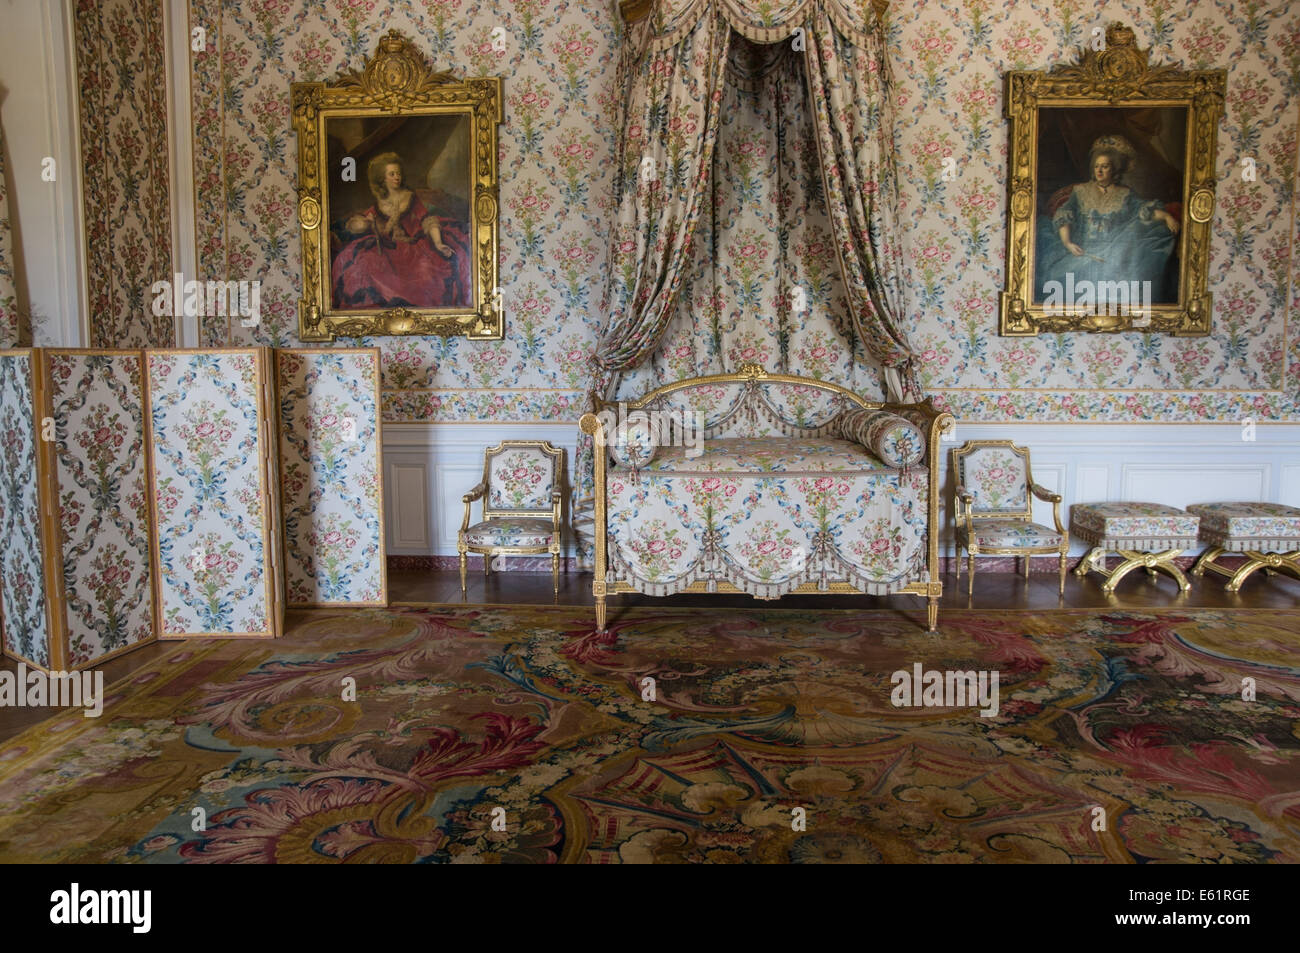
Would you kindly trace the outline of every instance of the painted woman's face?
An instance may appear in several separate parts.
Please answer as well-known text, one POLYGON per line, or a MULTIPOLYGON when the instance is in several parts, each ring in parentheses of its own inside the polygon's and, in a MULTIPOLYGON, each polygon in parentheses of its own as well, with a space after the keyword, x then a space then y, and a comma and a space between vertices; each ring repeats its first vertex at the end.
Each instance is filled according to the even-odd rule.
POLYGON ((1112 159, 1108 156, 1103 154, 1096 157, 1094 162, 1093 169, 1094 178, 1099 185, 1104 186, 1109 186, 1112 182, 1113 172, 1112 159))
POLYGON ((385 184, 388 190, 392 191, 398 189, 402 186, 402 171, 401 166, 391 163, 386 166, 385 177, 385 184))

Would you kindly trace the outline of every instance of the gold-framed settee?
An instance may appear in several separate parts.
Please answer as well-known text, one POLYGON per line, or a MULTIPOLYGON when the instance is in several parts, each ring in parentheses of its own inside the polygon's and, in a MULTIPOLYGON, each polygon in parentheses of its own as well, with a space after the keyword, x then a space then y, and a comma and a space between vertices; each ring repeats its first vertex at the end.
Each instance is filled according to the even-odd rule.
POLYGON ((744 366, 737 372, 689 379, 660 386, 636 400, 617 403, 594 398, 579 427, 594 439, 594 593, 598 631, 607 632, 607 595, 631 592, 660 596, 681 592, 748 593, 762 600, 790 594, 915 594, 928 600, 928 629, 934 631, 942 588, 938 550, 940 524, 937 467, 940 437, 955 421, 927 400, 909 404, 870 401, 835 383, 744 366))

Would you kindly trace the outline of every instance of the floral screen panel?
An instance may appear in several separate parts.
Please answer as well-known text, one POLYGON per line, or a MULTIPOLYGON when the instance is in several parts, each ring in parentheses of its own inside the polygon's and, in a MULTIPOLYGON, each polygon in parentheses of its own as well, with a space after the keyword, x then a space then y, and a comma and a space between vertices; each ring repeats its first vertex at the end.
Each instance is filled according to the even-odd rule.
POLYGON ((380 362, 378 349, 323 348, 276 351, 280 433, 281 497, 283 507, 287 604, 291 606, 334 605, 387 605, 380 448, 380 362))
POLYGON ((62 350, 42 352, 54 447, 54 469, 60 518, 62 598, 66 653, 60 667, 77 670, 154 639, 154 630, 145 431, 143 352, 62 350))
POLYGON ((45 595, 44 564, 37 476, 38 462, 39 419, 36 412, 35 369, 37 351, 0 351, 0 610, 4 623, 3 642, 4 653, 47 669, 51 667, 50 636, 45 595))
POLYGON ((278 494, 274 492, 274 419, 270 416, 272 380, 269 348, 229 350, 147 350, 156 543, 158 608, 163 639, 205 634, 232 637, 278 637, 282 628, 282 608, 277 581, 279 574, 278 494))

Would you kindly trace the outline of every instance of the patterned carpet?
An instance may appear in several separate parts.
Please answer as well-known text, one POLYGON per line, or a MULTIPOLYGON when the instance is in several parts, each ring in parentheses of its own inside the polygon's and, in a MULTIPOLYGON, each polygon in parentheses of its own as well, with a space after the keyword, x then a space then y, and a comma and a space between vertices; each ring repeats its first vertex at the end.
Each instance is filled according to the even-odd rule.
POLYGON ((0 747, 0 859, 5 861, 224 862, 1169 862, 1294 862, 1300 859, 1300 636, 1294 611, 942 612, 939 633, 927 634, 911 619, 884 612, 666 609, 616 612, 612 645, 590 636, 590 609, 539 607, 294 612, 280 642, 184 642, 112 689, 101 719, 62 713, 0 747), (895 708, 890 675, 919 663, 926 669, 997 670, 1000 678, 1000 711, 985 718, 974 708, 895 708), (1254 679, 1256 701, 1241 699, 1245 678, 1254 679), (656 701, 642 701, 646 677, 654 678, 656 701), (355 679, 357 701, 344 701, 345 678, 355 679), (806 831, 792 823, 796 806, 806 810, 806 831))

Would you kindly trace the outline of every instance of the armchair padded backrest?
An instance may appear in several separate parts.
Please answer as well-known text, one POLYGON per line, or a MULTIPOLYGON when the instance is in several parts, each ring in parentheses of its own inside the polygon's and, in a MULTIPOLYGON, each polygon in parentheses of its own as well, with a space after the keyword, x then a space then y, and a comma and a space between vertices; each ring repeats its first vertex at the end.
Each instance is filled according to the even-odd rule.
POLYGON ((971 516, 1027 515, 1030 511, 1028 450, 1004 445, 980 445, 976 442, 971 442, 955 453, 958 483, 973 497, 971 516), (970 452, 960 452, 971 446, 970 452))
POLYGON ((526 442, 518 441, 487 449, 485 456, 485 467, 487 490, 484 500, 484 517, 491 516, 494 511, 511 513, 530 512, 550 514, 552 510, 552 488, 558 486, 562 456, 546 442, 526 442))

